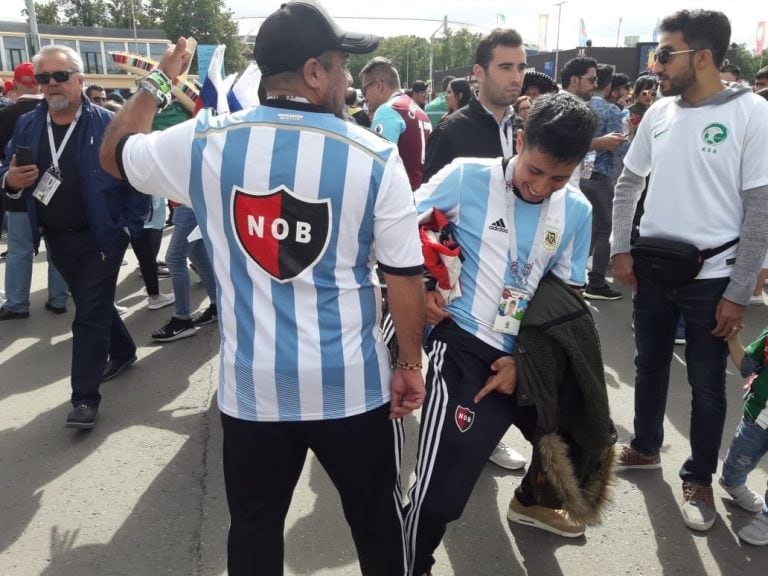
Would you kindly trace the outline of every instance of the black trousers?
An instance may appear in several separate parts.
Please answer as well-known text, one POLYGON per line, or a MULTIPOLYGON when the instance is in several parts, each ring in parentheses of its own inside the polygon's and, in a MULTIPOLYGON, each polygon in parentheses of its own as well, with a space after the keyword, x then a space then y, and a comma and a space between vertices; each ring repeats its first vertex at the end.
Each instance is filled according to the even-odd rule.
POLYGON ((74 231, 59 231, 47 230, 46 234, 51 260, 67 282, 75 305, 75 316, 72 326, 73 339, 71 380, 72 392, 71 400, 74 407, 82 403, 98 407, 100 400, 99 388, 108 357, 119 363, 130 358, 136 353, 136 345, 114 306, 117 279, 122 260, 128 243, 127 235, 117 248, 108 253, 101 253, 90 230, 74 231))
POLYGON ((157 261, 157 257, 161 246, 162 236, 162 230, 149 228, 144 228, 136 238, 131 239, 131 246, 138 260, 143 279, 148 295, 154 296, 159 294, 159 287, 157 261))
POLYGON ((284 552, 284 526, 292 495, 302 470, 308 449, 312 450, 338 490, 346 519, 350 526, 363 576, 403 576, 406 570, 404 547, 402 507, 399 483, 399 471, 402 442, 402 422, 388 420, 389 404, 375 410, 343 419, 299 422, 251 422, 221 414, 224 437, 224 476, 231 521, 228 540, 228 576, 279 576, 283 574, 284 552))
MULTIPOLYGON (((441 542, 448 523, 460 517, 475 485, 494 448, 512 423, 519 428, 527 440, 532 441, 537 419, 537 412, 534 406, 520 407, 515 396, 493 392, 476 404, 472 400, 491 374, 490 365, 505 353, 488 345, 460 328, 450 319, 433 328, 428 340, 429 367, 427 377, 427 397, 422 411, 415 483, 409 492, 410 502, 406 516, 406 534, 412 575, 420 576, 428 572, 434 561, 432 554, 441 542)), ((535 504, 529 471, 516 491, 516 497, 525 505, 535 504)))

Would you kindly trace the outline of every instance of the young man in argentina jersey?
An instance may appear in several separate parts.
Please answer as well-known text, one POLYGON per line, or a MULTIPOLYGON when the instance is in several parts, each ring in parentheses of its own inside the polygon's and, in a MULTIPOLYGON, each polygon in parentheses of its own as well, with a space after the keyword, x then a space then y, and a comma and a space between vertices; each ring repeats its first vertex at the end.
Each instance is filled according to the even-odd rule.
MULTIPOLYGON (((462 248, 461 297, 447 304, 436 291, 427 293, 427 322, 435 325, 428 338, 429 369, 427 377, 427 396, 421 422, 416 481, 410 492, 410 506, 406 518, 406 530, 411 558, 411 575, 429 574, 434 549, 439 545, 448 522, 459 518, 488 456, 512 423, 531 441, 537 418, 536 407, 519 407, 515 396, 516 382, 515 352, 517 327, 504 321, 510 309, 522 313, 544 275, 550 271, 571 285, 583 286, 591 232, 591 207, 581 193, 566 185, 572 173, 587 152, 595 124, 594 116, 584 103, 567 93, 539 97, 531 110, 525 131, 516 134, 518 155, 510 160, 459 158, 441 170, 415 194, 419 214, 439 208, 454 225, 454 237, 462 248)), ((532 504, 530 471, 517 489, 513 503, 526 523, 568 537, 579 537, 585 530, 561 512, 532 504)))
POLYGON ((341 118, 348 81, 347 53, 369 53, 378 45, 375 37, 344 32, 314 0, 298 0, 285 4, 262 23, 254 46, 268 95, 262 105, 230 115, 203 114, 165 131, 147 135, 154 112, 165 100, 167 77, 176 77, 187 61, 184 38, 160 60, 158 77, 151 75, 123 110, 103 144, 101 162, 111 173, 123 175, 137 190, 161 191, 195 211, 217 278, 221 341, 218 401, 224 434, 224 474, 231 519, 228 546, 229 575, 282 575, 284 520, 309 448, 313 451, 338 489, 364 576, 402 576, 406 571, 401 497, 398 485, 402 432, 400 417, 421 406, 425 394, 420 365, 425 305, 422 278, 422 256, 411 189, 395 145, 341 118), (385 274, 400 350, 393 372, 379 329, 382 299, 371 274, 375 263, 385 274))

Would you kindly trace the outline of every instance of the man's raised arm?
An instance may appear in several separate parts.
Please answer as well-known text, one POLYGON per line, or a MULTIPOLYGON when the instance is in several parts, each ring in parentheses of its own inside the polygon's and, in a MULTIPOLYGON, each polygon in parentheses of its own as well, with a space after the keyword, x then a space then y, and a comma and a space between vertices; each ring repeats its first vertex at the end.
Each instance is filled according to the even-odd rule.
MULTIPOLYGON (((121 141, 126 135, 150 132, 153 119, 158 110, 158 101, 150 92, 140 89, 131 97, 109 125, 101 145, 99 158, 102 168, 110 174, 118 178, 123 178, 119 165, 117 155, 117 148, 121 141)), ((157 69, 171 79, 175 79, 186 67, 192 55, 186 50, 186 39, 182 37, 177 42, 175 46, 169 48, 161 59, 157 69)))

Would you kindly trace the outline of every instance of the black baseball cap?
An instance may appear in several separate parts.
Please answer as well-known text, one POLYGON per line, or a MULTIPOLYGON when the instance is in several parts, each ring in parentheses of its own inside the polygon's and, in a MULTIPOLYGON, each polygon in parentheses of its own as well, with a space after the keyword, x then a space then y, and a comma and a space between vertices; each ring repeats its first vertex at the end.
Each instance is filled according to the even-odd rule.
POLYGON ((356 54, 366 54, 375 50, 379 42, 379 38, 373 35, 344 31, 336 23, 319 3, 313 0, 296 0, 284 4, 267 18, 261 26, 255 39, 254 56, 262 74, 266 76, 296 70, 308 60, 330 50, 335 50, 356 54))

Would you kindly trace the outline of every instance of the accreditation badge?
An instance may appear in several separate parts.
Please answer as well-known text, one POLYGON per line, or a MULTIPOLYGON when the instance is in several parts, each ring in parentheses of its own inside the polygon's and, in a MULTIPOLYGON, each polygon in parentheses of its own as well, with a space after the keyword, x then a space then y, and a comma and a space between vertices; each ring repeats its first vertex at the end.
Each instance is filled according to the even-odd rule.
POLYGON ((517 286, 505 285, 502 293, 493 327, 495 331, 506 334, 517 335, 526 310, 531 299, 531 294, 524 288, 517 286))
POLYGON ((51 166, 43 175, 37 185, 33 193, 33 197, 40 201, 43 205, 48 206, 58 188, 62 182, 53 166, 51 166))

